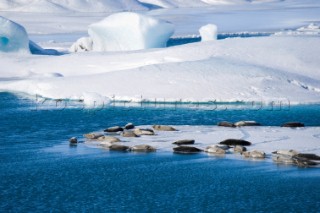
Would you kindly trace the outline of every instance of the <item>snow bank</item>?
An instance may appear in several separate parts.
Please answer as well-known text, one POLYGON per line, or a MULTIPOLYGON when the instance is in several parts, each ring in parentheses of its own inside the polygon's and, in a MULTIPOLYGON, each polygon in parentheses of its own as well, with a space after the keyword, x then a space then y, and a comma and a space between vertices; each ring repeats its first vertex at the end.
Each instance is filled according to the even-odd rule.
POLYGON ((64 13, 73 11, 82 12, 104 12, 127 11, 132 11, 145 10, 149 9, 142 5, 139 1, 135 0, 90 0, 83 1, 85 0, 5 0, 0 2, 0 11, 8 11, 31 12, 39 12, 43 13, 45 12, 54 13, 59 12, 59 13, 63 12, 64 13))
POLYGON ((274 33, 276 34, 274 35, 309 35, 313 36, 320 35, 320 26, 314 23, 310 23, 309 25, 301 27, 295 30, 288 30, 274 33))
POLYGON ((216 40, 217 38, 217 26, 213 24, 207 24, 209 25, 202 26, 199 30, 200 35, 201 37, 201 41, 207 41, 216 40))
POLYGON ((24 27, 16 23, 1 16, 0 17, 0 52, 18 52, 29 53, 29 39, 26 31, 24 27))
POLYGON ((95 23, 89 26, 88 32, 93 42, 93 51, 113 51, 136 50, 152 48, 158 48, 166 46, 167 41, 174 32, 174 28, 171 23, 167 22, 144 15, 131 12, 123 12, 114 14, 97 23, 95 23))
POLYGON ((217 101, 227 102, 246 101, 253 101, 295 103, 319 103, 320 97, 319 49, 320 39, 316 37, 275 37, 268 37, 220 40, 216 42, 201 42, 169 48, 147 50, 132 52, 73 54, 65 55, 57 57, 41 56, 24 57, 15 58, 7 56, 2 57, 1 62, 2 71, 1 76, 9 78, 31 70, 35 73, 54 72, 60 73, 65 77, 61 78, 6 80, 1 82, 0 91, 13 91, 29 93, 57 99, 79 96, 84 92, 89 91, 117 100, 139 101, 144 100, 155 101, 192 101, 196 102, 217 101))

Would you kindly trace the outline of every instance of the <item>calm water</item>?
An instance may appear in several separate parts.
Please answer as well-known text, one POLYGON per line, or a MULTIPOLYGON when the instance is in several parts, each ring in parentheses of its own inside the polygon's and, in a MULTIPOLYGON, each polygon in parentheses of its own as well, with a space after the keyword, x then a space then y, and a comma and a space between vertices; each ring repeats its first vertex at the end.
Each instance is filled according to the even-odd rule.
POLYGON ((30 101, 21 99, 7 93, 0 93, 0 172, 0 212, 169 212, 320 212, 320 171, 316 168, 302 169, 289 166, 277 166, 268 162, 243 161, 236 159, 209 157, 203 154, 188 156, 162 152, 148 154, 114 153, 103 150, 89 148, 80 143, 76 148, 69 147, 68 138, 72 136, 80 136, 84 133, 114 125, 122 125, 129 121, 138 125, 143 124, 163 123, 170 124, 211 125, 221 120, 235 121, 245 119, 256 120, 266 125, 278 125, 287 120, 297 120, 313 126, 320 125, 320 110, 318 105, 290 107, 290 110, 213 110, 195 109, 139 107, 110 107, 99 111, 72 109, 59 110, 55 109, 35 111, 30 101))

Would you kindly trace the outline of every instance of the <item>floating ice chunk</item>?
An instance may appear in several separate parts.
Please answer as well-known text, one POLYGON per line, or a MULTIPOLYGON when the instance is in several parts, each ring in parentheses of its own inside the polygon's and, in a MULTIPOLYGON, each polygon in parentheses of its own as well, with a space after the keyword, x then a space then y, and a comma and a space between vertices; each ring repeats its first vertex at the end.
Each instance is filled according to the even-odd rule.
POLYGON ((81 99, 83 99, 83 101, 86 107, 93 108, 102 108, 110 104, 110 99, 105 96, 100 95, 100 94, 93 92, 83 92, 81 99))
POLYGON ((201 36, 201 41, 205 41, 216 40, 217 38, 217 26, 213 24, 208 24, 204 26, 202 26, 199 30, 199 32, 201 36))
POLYGON ((99 22, 93 24, 89 26, 88 32, 91 37, 93 41, 93 51, 115 51, 136 50, 152 48, 158 48, 165 47, 168 40, 174 31, 174 27, 171 23, 151 17, 149 16, 131 12, 124 12, 111 15, 99 22))
POLYGON ((21 52, 30 53, 29 46, 29 41, 27 33, 24 27, 12 21, 1 16, 0 17, 0 52, 21 52))
POLYGON ((71 47, 69 51, 72 52, 81 52, 92 51, 93 47, 93 43, 92 38, 88 37, 83 37, 79 39, 78 39, 71 47))

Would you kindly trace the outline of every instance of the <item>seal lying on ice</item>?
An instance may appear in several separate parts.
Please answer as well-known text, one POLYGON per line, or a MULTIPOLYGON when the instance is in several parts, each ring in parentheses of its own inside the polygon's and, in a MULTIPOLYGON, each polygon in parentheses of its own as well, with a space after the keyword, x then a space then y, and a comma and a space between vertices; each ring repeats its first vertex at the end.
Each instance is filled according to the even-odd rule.
POLYGON ((202 150, 195 147, 187 146, 180 146, 173 148, 174 153, 185 154, 193 154, 197 153, 202 152, 202 150))
POLYGON ((222 144, 234 146, 238 145, 245 146, 250 146, 251 144, 251 142, 245 140, 239 139, 227 139, 225 140, 220 142, 219 144, 222 144))

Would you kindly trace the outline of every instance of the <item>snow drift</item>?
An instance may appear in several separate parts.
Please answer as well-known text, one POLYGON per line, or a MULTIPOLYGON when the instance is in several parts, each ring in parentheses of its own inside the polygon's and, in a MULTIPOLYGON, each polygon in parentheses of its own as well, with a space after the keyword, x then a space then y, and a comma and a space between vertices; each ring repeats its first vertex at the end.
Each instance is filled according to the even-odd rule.
POLYGON ((121 13, 118 13, 111 15, 99 22, 93 24, 89 26, 88 32, 93 41, 93 45, 92 47, 93 51, 115 51, 136 50, 154 48, 160 48, 166 46, 167 41, 174 32, 174 28, 172 24, 168 22, 154 18, 149 16, 131 12, 125 12, 121 13))
POLYGON ((20 52, 29 53, 29 40, 28 35, 24 27, 10 20, 0 16, 0 52, 20 52))

